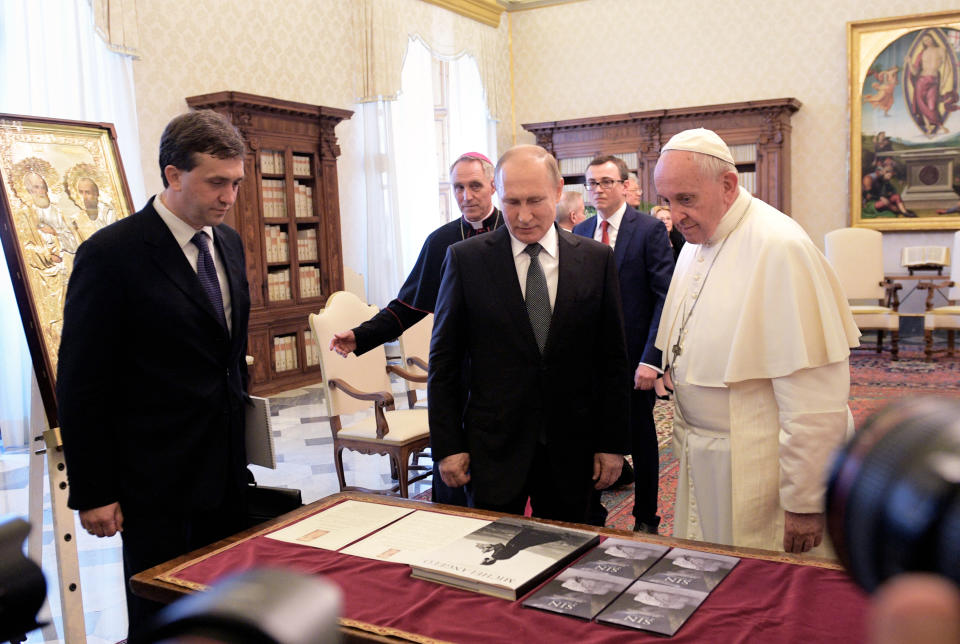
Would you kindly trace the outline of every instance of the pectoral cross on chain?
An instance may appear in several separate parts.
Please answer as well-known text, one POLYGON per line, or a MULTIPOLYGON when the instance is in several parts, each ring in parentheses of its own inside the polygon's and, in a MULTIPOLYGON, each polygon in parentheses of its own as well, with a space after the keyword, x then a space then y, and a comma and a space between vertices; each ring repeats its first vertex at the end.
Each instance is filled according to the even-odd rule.
POLYGON ((674 357, 680 356, 682 352, 682 349, 679 338, 678 338, 677 342, 673 345, 672 350, 674 357))

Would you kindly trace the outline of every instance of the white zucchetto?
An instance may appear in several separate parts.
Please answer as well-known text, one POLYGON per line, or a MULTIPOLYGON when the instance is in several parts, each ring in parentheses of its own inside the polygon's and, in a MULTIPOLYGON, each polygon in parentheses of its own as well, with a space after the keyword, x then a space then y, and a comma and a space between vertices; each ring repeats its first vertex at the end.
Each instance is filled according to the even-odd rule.
POLYGON ((695 152, 715 157, 731 164, 736 164, 728 147, 720 137, 713 131, 703 128, 695 128, 680 132, 673 136, 661 150, 662 152, 674 150, 695 152))

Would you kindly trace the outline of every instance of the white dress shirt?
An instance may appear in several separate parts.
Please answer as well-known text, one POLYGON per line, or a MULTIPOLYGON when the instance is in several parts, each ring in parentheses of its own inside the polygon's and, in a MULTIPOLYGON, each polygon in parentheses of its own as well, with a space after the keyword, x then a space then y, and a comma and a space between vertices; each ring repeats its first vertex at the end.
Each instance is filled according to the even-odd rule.
POLYGON ((605 217, 598 209, 597 214, 599 219, 593 237, 595 241, 602 242, 602 228, 601 224, 604 220, 608 222, 608 230, 607 230, 610 248, 615 248, 616 240, 621 221, 626 209, 626 202, 622 202, 621 206, 609 217, 605 217))
MULTIPOLYGON (((551 310, 553 311, 555 304, 559 271, 558 246, 558 237, 555 226, 550 226, 549 230, 538 242, 543 250, 538 254, 538 259, 543 271, 547 285, 551 310)), ((513 256, 522 294, 525 298, 526 277, 530 264, 530 256, 525 251, 528 244, 518 240, 510 233, 513 256)))
MULTIPOLYGON (((198 272, 199 249, 191 240, 198 231, 174 214, 163 202, 159 193, 153 201, 154 207, 175 238, 194 272, 198 272)), ((232 331, 232 305, 230 294, 228 277, 222 260, 214 242, 212 227, 206 226, 201 229, 209 238, 209 246, 214 262, 221 293, 228 331, 232 331)))

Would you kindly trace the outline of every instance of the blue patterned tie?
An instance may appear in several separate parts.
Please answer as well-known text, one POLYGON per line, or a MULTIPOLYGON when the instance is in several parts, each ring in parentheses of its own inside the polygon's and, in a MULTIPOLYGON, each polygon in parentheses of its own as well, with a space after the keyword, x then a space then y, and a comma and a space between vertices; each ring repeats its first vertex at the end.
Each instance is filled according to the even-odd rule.
POLYGON ((195 234, 191 241, 199 248, 197 271, 199 280, 219 317, 219 321, 226 327, 225 315, 223 301, 215 265, 209 249, 209 239, 206 233, 200 231, 195 234))
POLYGON ((547 285, 544 273, 538 258, 539 253, 543 250, 539 243, 527 245, 525 251, 530 257, 530 265, 527 272, 525 294, 525 304, 538 347, 542 355, 544 350, 552 316, 547 285))

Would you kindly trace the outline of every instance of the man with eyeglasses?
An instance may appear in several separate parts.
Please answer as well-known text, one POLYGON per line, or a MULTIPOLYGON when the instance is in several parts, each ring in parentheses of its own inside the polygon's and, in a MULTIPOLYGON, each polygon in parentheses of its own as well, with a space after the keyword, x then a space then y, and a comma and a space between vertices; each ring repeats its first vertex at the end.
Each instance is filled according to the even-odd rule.
MULTIPOLYGON (((337 333, 331 340, 329 348, 345 357, 352 352, 359 355, 396 338, 434 311, 442 273, 442 264, 447 248, 454 243, 496 229, 504 223, 502 213, 492 204, 494 167, 486 156, 478 152, 469 152, 460 156, 450 167, 450 178, 456 200, 463 216, 438 228, 427 237, 415 265, 396 298, 373 317, 356 328, 337 333)), ((467 499, 462 488, 448 488, 442 481, 435 464, 432 480, 432 501, 461 506, 467 506, 467 499)))
MULTIPOLYGON (((665 227, 657 219, 640 213, 626 203, 625 181, 629 178, 626 164, 615 156, 599 156, 591 161, 586 172, 587 191, 599 215, 583 222, 574 228, 574 233, 591 238, 613 247, 619 279, 627 342, 627 349, 634 380, 630 408, 631 451, 634 469, 635 499, 634 508, 635 530, 656 534, 660 519, 657 512, 659 473, 659 456, 653 409, 655 402, 654 382, 660 375, 661 351, 654 346, 661 313, 672 275, 674 263, 665 227)), ((597 512, 604 514, 597 499, 597 512)))

